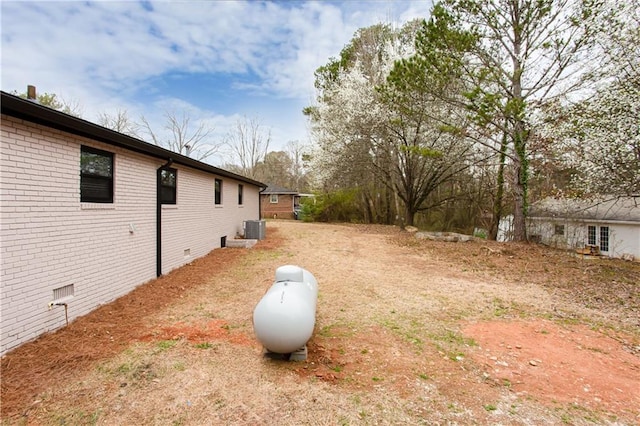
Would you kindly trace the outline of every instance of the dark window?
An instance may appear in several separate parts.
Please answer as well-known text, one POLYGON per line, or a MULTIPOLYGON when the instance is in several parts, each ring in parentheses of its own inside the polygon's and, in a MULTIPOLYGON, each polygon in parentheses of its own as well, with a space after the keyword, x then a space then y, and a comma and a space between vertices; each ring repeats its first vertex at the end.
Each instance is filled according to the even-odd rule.
POLYGON ((222 180, 220 179, 215 179, 215 204, 218 205, 222 204, 222 180))
POLYGON ((81 157, 80 186, 81 202, 113 203, 113 174, 114 154, 112 153, 85 146, 81 146, 81 157))
POLYGON ((160 199, 162 204, 176 204, 177 196, 176 198, 177 178, 177 170, 172 168, 161 169, 160 188, 160 199))
POLYGON ((243 186, 244 185, 240 184, 238 186, 238 204, 241 205, 243 204, 243 186))
POLYGON ((596 226, 588 226, 588 245, 596 246, 596 226))
POLYGON ((270 203, 278 203, 278 194, 271 194, 270 197, 270 203))
POLYGON ((608 252, 609 250, 609 227, 600 227, 600 250, 603 252, 608 252))
POLYGON ((564 225, 555 225, 555 235, 564 235, 564 231, 565 229, 564 225))
POLYGON ((595 246, 596 244, 596 227, 594 226, 589 225, 587 228, 587 243, 591 246, 595 246))

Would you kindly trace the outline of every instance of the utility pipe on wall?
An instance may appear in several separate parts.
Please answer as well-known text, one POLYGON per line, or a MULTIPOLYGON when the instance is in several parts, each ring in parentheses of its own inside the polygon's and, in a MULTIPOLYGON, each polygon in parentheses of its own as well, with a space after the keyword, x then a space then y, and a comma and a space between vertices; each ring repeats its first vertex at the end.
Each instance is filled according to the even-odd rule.
POLYGON ((162 223, 162 212, 161 185, 162 171, 168 169, 173 163, 173 159, 169 157, 167 163, 157 169, 157 182, 156 195, 157 199, 156 214, 156 274, 159 278, 162 274, 162 237, 161 233, 162 223))
POLYGON ((65 312, 65 318, 67 327, 69 325, 68 316, 68 306, 66 302, 62 302, 52 301, 54 302, 49 302, 48 306, 50 311, 53 307, 54 306, 64 306, 65 312))

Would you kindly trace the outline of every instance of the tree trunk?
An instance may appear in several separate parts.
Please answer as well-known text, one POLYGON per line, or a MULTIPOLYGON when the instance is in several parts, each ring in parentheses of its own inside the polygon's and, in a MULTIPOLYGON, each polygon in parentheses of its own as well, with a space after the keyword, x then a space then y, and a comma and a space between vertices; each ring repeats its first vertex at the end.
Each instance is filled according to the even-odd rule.
POLYGON ((513 241, 526 241, 526 218, 527 202, 526 163, 522 164, 519 157, 516 166, 513 189, 514 195, 514 210, 513 214, 514 218, 513 223, 513 241))
POLYGON ((513 123, 512 135, 515 154, 514 164, 515 168, 514 187, 515 207, 514 205, 513 241, 526 241, 527 188, 528 184, 528 163, 526 147, 528 136, 524 119, 526 103, 522 91, 522 76, 523 70, 521 61, 522 35, 523 28, 520 24, 521 15, 518 7, 519 3, 514 3, 515 7, 513 14, 514 19, 513 50, 512 99, 508 101, 512 103, 510 117, 513 123))
POLYGON ((415 211, 408 205, 407 204, 405 211, 405 222, 402 227, 409 226, 414 226, 415 211))
POLYGON ((504 172, 506 157, 506 153, 508 141, 506 131, 504 132, 501 144, 499 160, 499 166, 497 178, 497 189, 493 207, 491 227, 489 231, 489 239, 496 241, 498 233, 500 221, 502 217, 502 211, 504 188, 504 172))

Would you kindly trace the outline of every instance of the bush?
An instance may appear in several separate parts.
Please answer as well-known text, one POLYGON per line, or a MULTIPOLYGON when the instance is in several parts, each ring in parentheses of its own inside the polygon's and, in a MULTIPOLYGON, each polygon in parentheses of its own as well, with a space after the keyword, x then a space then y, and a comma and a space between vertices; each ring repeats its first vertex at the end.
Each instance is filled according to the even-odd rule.
POLYGON ((306 222, 318 221, 321 222, 358 222, 361 216, 357 205, 356 198, 357 190, 339 190, 329 193, 320 194, 313 198, 305 199, 301 202, 301 219, 306 222))

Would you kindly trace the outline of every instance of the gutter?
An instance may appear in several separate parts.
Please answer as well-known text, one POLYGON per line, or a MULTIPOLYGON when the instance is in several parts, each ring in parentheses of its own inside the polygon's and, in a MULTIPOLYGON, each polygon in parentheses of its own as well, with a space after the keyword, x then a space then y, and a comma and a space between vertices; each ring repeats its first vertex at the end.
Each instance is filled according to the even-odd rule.
POLYGON ((168 169, 173 163, 173 159, 169 157, 166 164, 159 167, 156 172, 157 177, 156 194, 156 270, 156 276, 159 277, 162 275, 162 212, 161 187, 161 179, 162 171, 168 169))
POLYGON ((559 217, 547 216, 537 216, 535 217, 527 217, 527 220, 536 221, 561 222, 572 222, 586 224, 597 223, 627 225, 631 225, 640 226, 640 221, 621 220, 609 219, 578 218, 570 218, 558 216, 559 217))
POLYGON ((264 183, 228 171, 146 142, 101 126, 78 117, 72 116, 5 92, 0 90, 1 100, 0 105, 2 114, 51 128, 57 129, 71 134, 91 139, 163 160, 172 157, 174 163, 200 170, 209 173, 254 185, 260 188, 265 187, 264 183))

